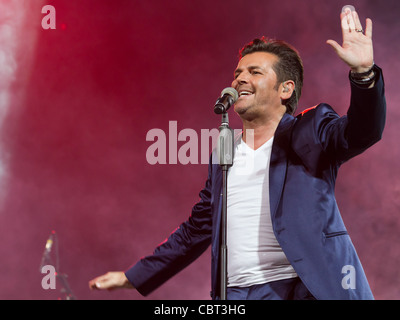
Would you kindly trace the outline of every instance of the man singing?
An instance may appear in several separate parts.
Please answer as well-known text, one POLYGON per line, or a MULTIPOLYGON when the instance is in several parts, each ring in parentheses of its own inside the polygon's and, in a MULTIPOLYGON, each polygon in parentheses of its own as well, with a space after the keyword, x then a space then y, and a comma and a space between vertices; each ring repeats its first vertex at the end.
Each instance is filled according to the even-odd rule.
MULTIPOLYGON (((293 117, 301 93, 303 78, 303 65, 297 51, 285 42, 263 38, 254 40, 242 49, 232 85, 240 95, 233 108, 243 122, 243 133, 235 143, 235 158, 228 174, 228 280, 227 299, 299 299, 374 299, 358 257, 341 217, 334 195, 336 175, 341 164, 362 152, 381 139, 385 121, 384 81, 381 69, 374 64, 372 38, 372 21, 367 18, 365 32, 355 11, 348 8, 341 13, 342 45, 332 40, 326 41, 350 68, 349 77, 351 89, 350 106, 346 116, 340 117, 329 105, 322 103, 293 117), (244 175, 239 166, 250 159, 254 162, 252 168, 244 175)), ((90 281, 89 286, 94 289, 135 288, 143 295, 147 295, 196 259, 211 245, 212 265, 212 299, 220 299, 219 251, 222 175, 220 165, 210 162, 208 176, 204 189, 200 193, 200 200, 192 209, 191 216, 156 249, 153 254, 142 259, 125 272, 109 272, 90 281)))

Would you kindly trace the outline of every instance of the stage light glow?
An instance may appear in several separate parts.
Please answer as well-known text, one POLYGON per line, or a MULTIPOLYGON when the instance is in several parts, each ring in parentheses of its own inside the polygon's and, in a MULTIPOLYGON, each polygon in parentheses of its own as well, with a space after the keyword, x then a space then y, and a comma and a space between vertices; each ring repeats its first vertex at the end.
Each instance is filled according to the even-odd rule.
POLYGON ((343 13, 344 13, 349 10, 352 12, 356 11, 354 6, 350 5, 345 5, 344 7, 343 5, 342 12, 343 13))
MULTIPOLYGON (((1 133, 4 121, 11 107, 16 104, 16 99, 23 96, 24 82, 17 78, 18 70, 23 68, 28 75, 32 60, 32 53, 36 43, 38 29, 32 28, 26 28, 26 26, 34 24, 35 12, 41 13, 34 8, 39 8, 43 0, 35 2, 24 0, 13 0, 9 1, 1 1, 0 4, 0 131, 1 133), (11 86, 17 81, 19 81, 16 89, 11 86)), ((7 192, 2 189, 6 189, 7 179, 7 158, 9 155, 3 149, 2 142, 0 139, 0 205, 7 192)))

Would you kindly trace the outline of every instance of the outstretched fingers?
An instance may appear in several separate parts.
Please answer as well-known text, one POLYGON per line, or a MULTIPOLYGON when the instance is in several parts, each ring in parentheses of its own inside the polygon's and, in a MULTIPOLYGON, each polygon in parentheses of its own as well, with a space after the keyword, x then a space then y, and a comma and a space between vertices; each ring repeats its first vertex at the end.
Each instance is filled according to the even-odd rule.
POLYGON ((326 43, 333 47, 337 54, 346 64, 350 66, 352 70, 359 72, 369 68, 373 63, 372 29, 372 23, 371 19, 366 19, 365 34, 358 14, 353 6, 345 6, 340 14, 342 34, 343 38, 342 45, 339 45, 335 40, 328 40, 326 43))
POLYGON ((367 18, 366 20, 366 24, 365 35, 370 39, 372 39, 372 34, 373 24, 371 19, 367 18))
POLYGON ((344 12, 341 13, 340 17, 341 21, 341 25, 342 31, 344 36, 349 33, 356 32, 362 32, 363 30, 358 14, 356 11, 352 11, 348 8, 346 8, 344 12))

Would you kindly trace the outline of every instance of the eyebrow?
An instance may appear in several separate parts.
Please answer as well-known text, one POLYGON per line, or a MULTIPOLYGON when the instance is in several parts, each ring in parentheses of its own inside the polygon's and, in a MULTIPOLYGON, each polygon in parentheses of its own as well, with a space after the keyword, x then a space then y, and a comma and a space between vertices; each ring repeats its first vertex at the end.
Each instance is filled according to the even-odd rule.
MULTIPOLYGON (((251 71, 257 69, 264 70, 261 66, 255 65, 251 65, 246 68, 247 69, 251 71)), ((241 68, 237 68, 234 72, 234 74, 235 76, 241 73, 244 70, 241 68)))

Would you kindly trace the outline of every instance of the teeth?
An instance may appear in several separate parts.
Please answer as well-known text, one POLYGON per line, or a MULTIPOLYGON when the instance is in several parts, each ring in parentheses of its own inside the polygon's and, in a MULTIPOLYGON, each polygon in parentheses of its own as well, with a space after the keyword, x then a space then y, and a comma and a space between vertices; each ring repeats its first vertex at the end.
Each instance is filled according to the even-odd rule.
POLYGON ((251 95, 252 93, 253 92, 246 91, 242 91, 239 93, 239 97, 243 96, 244 95, 251 95))

